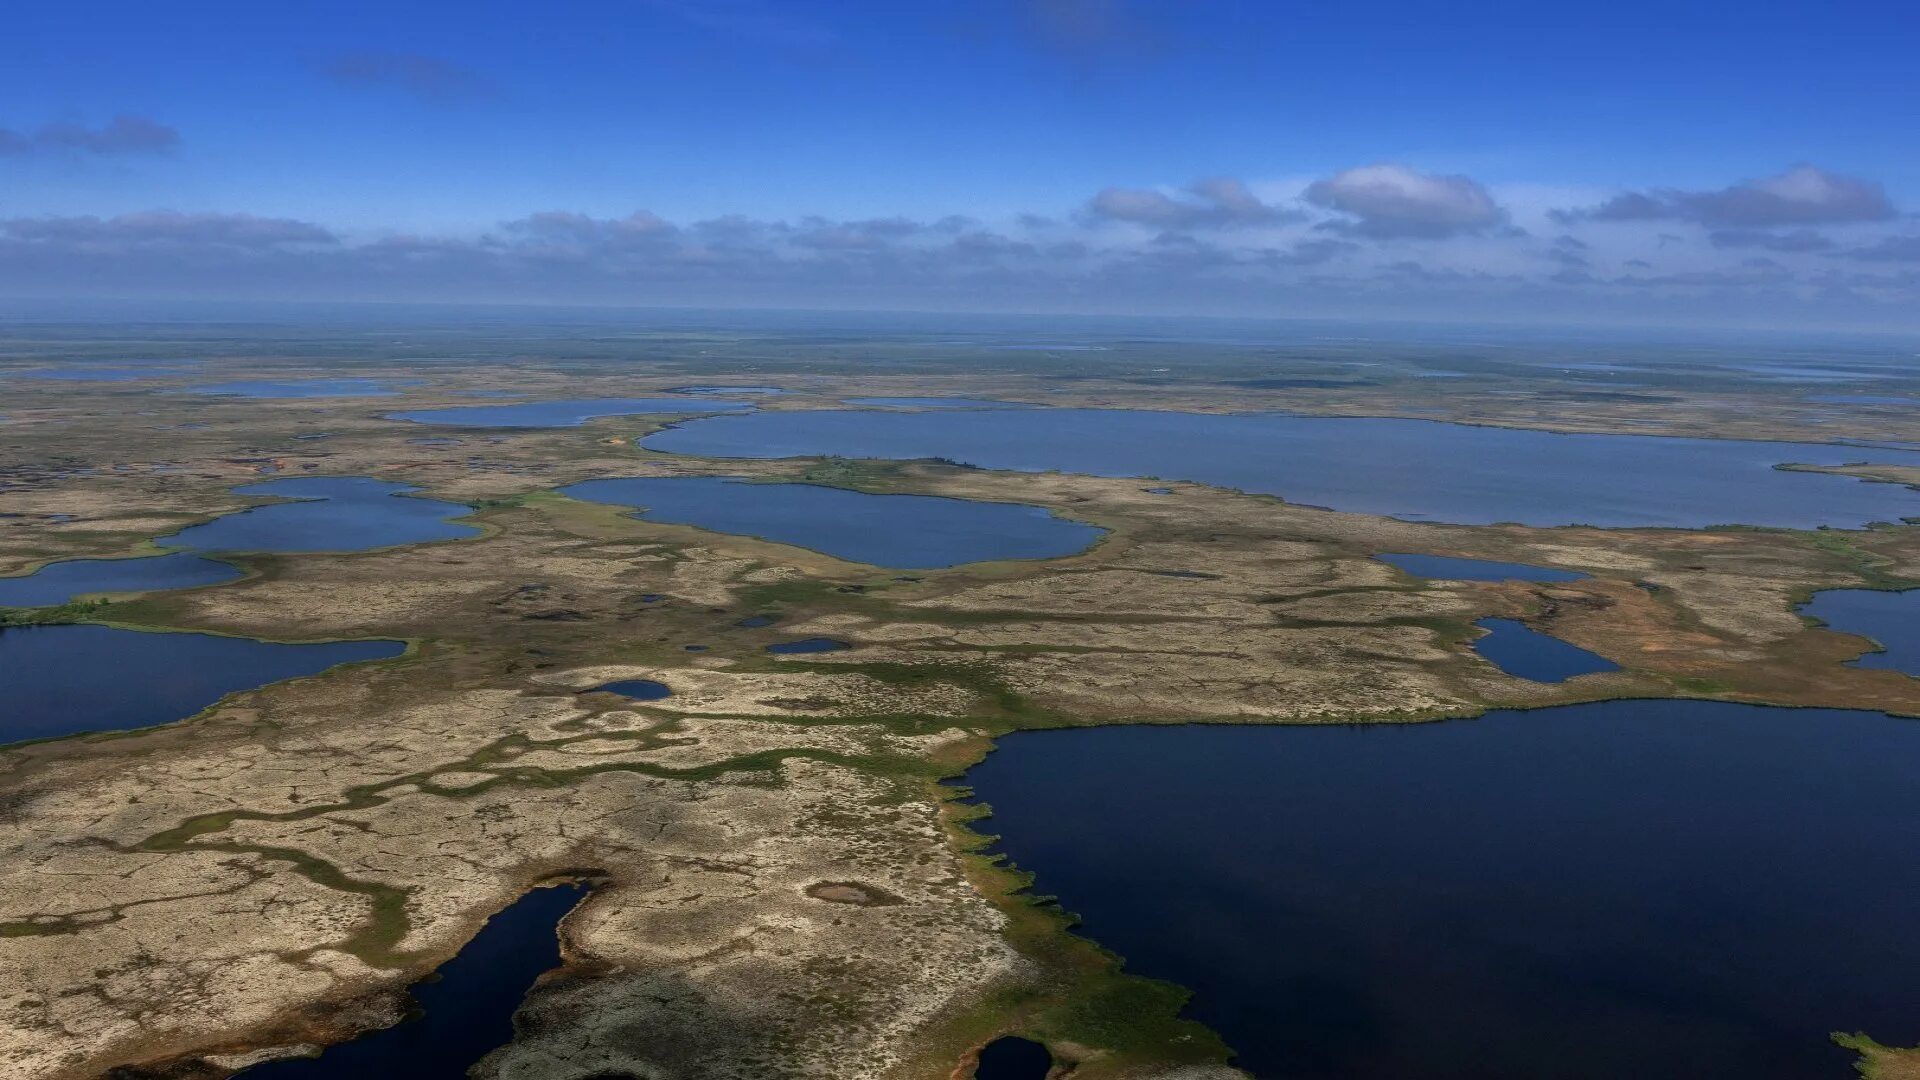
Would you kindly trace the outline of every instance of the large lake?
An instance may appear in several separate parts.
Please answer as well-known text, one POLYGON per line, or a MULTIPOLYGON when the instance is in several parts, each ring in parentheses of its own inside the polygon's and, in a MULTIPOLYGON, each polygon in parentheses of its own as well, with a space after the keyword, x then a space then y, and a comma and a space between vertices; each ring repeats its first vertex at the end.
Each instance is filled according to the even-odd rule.
POLYGON ((399 656, 405 643, 387 640, 286 644, 204 634, 143 632, 96 625, 77 624, 5 628, 0 635, 0 743, 154 726, 191 716, 228 694, 319 672, 340 664, 399 656))
POLYGON ((1281 496, 1293 502, 1410 519, 1482 524, 1704 527, 1717 524, 1850 527, 1920 515, 1920 493, 1905 487, 1774 468, 1782 463, 1837 464, 1860 460, 1920 464, 1920 452, 1847 446, 1544 432, 1397 419, 1073 409, 998 409, 906 413, 869 410, 773 412, 692 420, 641 440, 648 449, 708 457, 765 458, 815 456, 898 459, 945 458, 985 468, 1187 480, 1281 496))
POLYGON ((1104 530, 1055 516, 1044 508, 1019 504, 974 501, 921 495, 875 494, 809 484, 751 482, 729 477, 668 477, 589 480, 559 490, 572 498, 635 508, 643 520, 692 525, 715 531, 747 535, 808 548, 851 561, 898 569, 929 569, 990 560, 1052 558, 1078 553, 1096 541, 1104 530))
POLYGON ((1911 856, 1920 842, 1920 722, 1872 713, 1678 701, 1633 701, 1581 705, 1422 725, 1117 727, 1016 733, 966 778, 995 814, 982 827, 1066 909, 1085 916, 1081 932, 1125 957, 1129 970, 1192 988, 1191 1015, 1217 1029, 1256 1076, 1312 1080, 1799 1080, 1849 1077, 1851 1055, 1828 1041, 1830 1031, 1864 1031, 1889 1046, 1920 1044, 1920 860, 1911 856))

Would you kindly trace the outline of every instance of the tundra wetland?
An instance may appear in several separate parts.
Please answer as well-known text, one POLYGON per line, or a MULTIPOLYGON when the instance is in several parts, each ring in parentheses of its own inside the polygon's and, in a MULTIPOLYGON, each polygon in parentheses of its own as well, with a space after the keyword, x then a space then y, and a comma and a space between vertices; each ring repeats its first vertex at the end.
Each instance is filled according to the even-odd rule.
MULTIPOLYGON (((1058 409, 1410 418, 1528 430, 1819 443, 1775 463, 1822 491, 1868 489, 1887 506, 1920 505, 1920 470, 1899 451, 1844 447, 1915 440, 1910 412, 1807 401, 1807 387, 1665 368, 1603 395, 1565 365, 1607 357, 1551 355, 1532 368, 1442 348, 1419 362, 1233 351, 1133 341, 1087 350, 717 335, 495 342, 435 338, 431 357, 365 351, 364 339, 107 338, 42 329, 12 337, 0 362, 0 584, 67 562, 162 556, 164 538, 259 507, 291 506, 259 477, 367 478, 441 527, 427 538, 319 551, 208 548, 236 572, 150 592, 61 592, 58 604, 0 608, 0 625, 75 624, 299 642, 404 641, 405 653, 234 692, 178 723, 0 746, 6 853, 0 871, 0 1078, 212 1080, 395 1026, 412 1008, 408 992, 534 888, 587 886, 557 927, 559 962, 528 989, 508 1037, 472 1067, 480 1080, 779 1078, 945 1080, 1036 1043, 1058 1077, 1211 1080, 1240 1076, 1229 1040, 1188 1013, 1186 989, 1130 972, 1006 856, 959 779, 1013 731, 1129 724, 1350 725, 1433 721, 1622 699, 1685 699, 1920 716, 1920 678, 1856 660, 1882 647, 1801 612, 1819 591, 1920 588, 1920 532, 1898 520, 1830 528, 1461 525, 1327 509, 1178 478, 976 468, 945 461, 758 455, 717 460, 651 449, 650 435, 873 400, 1010 402, 1058 409), (822 487, 1017 506, 1079 532, 1056 556, 875 565, 561 494, 588 480, 693 477, 822 487), (1548 683, 1507 674, 1475 651, 1483 620, 1504 620, 1593 654, 1607 667, 1548 683), (554 427, 509 426, 474 397, 572 403, 554 427), (278 386, 325 378, 380 395, 242 397, 193 387, 278 386), (586 402, 678 400, 671 410, 604 416, 586 402), (33 371, 118 371, 113 378, 39 379, 33 371)), ((1914 1076, 1920 1057, 1894 1034, 1843 1024, 1836 1041, 1873 1077, 1914 1076)), ((892 403, 871 411, 895 424, 922 406, 892 403)), ((993 411, 943 408, 950 424, 993 411)))

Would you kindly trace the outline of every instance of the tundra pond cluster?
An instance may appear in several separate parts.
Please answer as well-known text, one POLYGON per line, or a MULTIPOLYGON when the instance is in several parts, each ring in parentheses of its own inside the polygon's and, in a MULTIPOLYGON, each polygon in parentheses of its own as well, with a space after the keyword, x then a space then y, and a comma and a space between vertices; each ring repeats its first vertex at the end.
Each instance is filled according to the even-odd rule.
POLYGON ((0 796, 10 820, 0 894, 0 1079, 409 1076, 510 1080, 771 1078, 1175 1080, 1502 1075, 1794 1078, 1920 1069, 1913 860, 1894 858, 1920 826, 1913 786, 1920 460, 1897 416, 1812 395, 1818 356, 1742 369, 1635 355, 1658 395, 1571 393, 1610 352, 1529 362, 1456 349, 1425 363, 1388 348, 1350 364, 1221 343, 1103 340, 1072 349, 899 331, 827 338, 745 331, 594 342, 453 337, 473 358, 415 364, 344 337, 293 358, 240 337, 110 343, 49 330, 0 360, 0 681, 0 796))

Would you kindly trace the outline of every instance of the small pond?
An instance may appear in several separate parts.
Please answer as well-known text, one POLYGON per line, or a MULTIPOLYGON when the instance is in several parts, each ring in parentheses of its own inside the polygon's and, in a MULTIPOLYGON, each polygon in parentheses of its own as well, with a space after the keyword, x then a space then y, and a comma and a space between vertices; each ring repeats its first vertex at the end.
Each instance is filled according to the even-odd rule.
POLYGON ((1868 653, 1851 662, 1854 666, 1894 670, 1920 677, 1920 590, 1884 591, 1851 589, 1821 591, 1799 609, 1800 613, 1820 620, 1833 630, 1870 638, 1881 646, 1881 651, 1868 653))
POLYGON ((1852 1055, 1828 1041, 1830 1031, 1864 1031, 1886 1045, 1920 1045, 1919 860, 1906 857, 1920 836, 1920 786, 1913 783, 1920 722, 1876 713, 1680 701, 1618 701, 1413 725, 1113 727, 1014 733, 965 779, 994 811, 984 828, 1045 893, 1085 919, 1079 931, 1126 958, 1129 970, 1192 988, 1191 1015, 1219 1031, 1255 1077, 1300 1080, 1623 1080, 1800 1080, 1849 1077, 1852 1055))
POLYGON ((1478 524, 1698 527, 1721 524, 1848 528, 1920 515, 1920 490, 1775 467, 1784 463, 1833 465, 1859 461, 1920 464, 1920 452, 1850 446, 1547 432, 1403 419, 1079 409, 958 409, 921 412, 854 410, 772 412, 692 420, 640 440, 648 449, 717 458, 843 457, 893 459, 943 458, 984 468, 1188 480, 1282 497, 1298 503, 1412 519, 1478 524))
POLYGON ((1559 683, 1579 675, 1619 670, 1618 665, 1594 653, 1533 629, 1516 620, 1497 618, 1476 620, 1475 625, 1488 632, 1472 642, 1473 649, 1509 675, 1544 683, 1559 683))
POLYGON ((1432 579, 1479 581, 1571 582, 1588 578, 1585 573, 1528 564, 1408 553, 1381 553, 1372 556, 1414 576, 1432 579))
POLYGON ((191 716, 229 694, 320 672, 339 664, 399 656, 406 646, 400 641, 374 640, 286 644, 204 634, 143 632, 96 625, 72 624, 0 629, 0 742, 59 737, 88 732, 126 730, 167 723, 191 716))
POLYGON ((466 406, 405 411, 388 414, 386 418, 426 424, 480 428, 553 428, 577 426, 597 417, 643 414, 703 413, 750 410, 751 404, 718 400, 690 400, 686 398, 646 398, 642 399, 579 399, 529 402, 514 404, 466 406))
POLYGON ((591 480, 560 489, 560 493, 577 499, 635 508, 643 520, 689 525, 804 547, 847 560, 891 568, 936 568, 989 560, 1054 558, 1079 553, 1097 540, 1104 530, 1061 518, 1040 507, 918 495, 875 494, 809 484, 755 483, 731 477, 661 477, 591 480))
POLYGON ((465 1080, 472 1065, 513 1038, 513 1015, 540 975, 562 964, 557 928, 587 892, 582 886, 563 885, 534 889, 490 919, 467 945, 428 979, 411 988, 417 1013, 394 1026, 324 1050, 318 1057, 269 1062, 240 1072, 242 1080, 465 1080))

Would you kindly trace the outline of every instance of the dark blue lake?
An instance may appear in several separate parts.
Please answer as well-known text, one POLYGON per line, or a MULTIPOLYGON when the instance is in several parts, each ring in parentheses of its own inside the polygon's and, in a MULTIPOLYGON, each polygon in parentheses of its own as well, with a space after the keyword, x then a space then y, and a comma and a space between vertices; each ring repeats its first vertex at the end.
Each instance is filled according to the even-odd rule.
POLYGON ((1828 590, 1819 592, 1799 612, 1819 619, 1833 630, 1870 638, 1882 646, 1882 651, 1870 652, 1851 662, 1855 666, 1899 671, 1920 677, 1920 591, 1828 590))
POLYGON ((1527 564, 1410 553, 1381 553, 1372 556, 1411 575, 1431 579, 1485 581, 1571 582, 1589 577, 1585 573, 1527 564))
POLYGON ((339 664, 399 656, 406 647, 401 641, 379 640, 287 644, 192 633, 154 633, 78 624, 0 628, 0 739, 0 743, 56 737, 88 732, 125 730, 172 722, 195 714, 226 695, 286 679, 314 674, 339 664))
POLYGON ((1850 1054, 1829 1043, 1829 1031, 1864 1031, 1889 1046, 1920 1044, 1920 859, 1920 784, 1913 783, 1920 723, 1873 713, 1678 701, 1622 701, 1416 725, 1115 727, 1015 733, 965 779, 995 811, 984 827, 1044 893, 1085 918, 1080 931, 1126 958, 1129 970, 1192 988, 1191 1015, 1219 1030, 1255 1077, 1296 1080, 1800 1080, 1849 1077, 1850 1054))
POLYGON ((1070 409, 906 411, 783 411, 693 420, 641 440, 648 449, 709 457, 831 456, 892 459, 945 458, 985 468, 1192 480, 1347 511, 1471 524, 1503 522, 1696 528, 1716 524, 1850 527, 1920 515, 1920 493, 1903 486, 1776 469, 1780 463, 1837 464, 1860 460, 1920 464, 1920 452, 1842 446, 1543 432, 1397 419, 1070 409))
POLYGON ((236 494, 280 497, 299 501, 272 504, 222 517, 157 540, 164 547, 205 551, 320 552, 358 551, 398 545, 478 536, 479 529, 450 520, 473 512, 467 505, 408 496, 418 488, 361 477, 293 477, 234 488, 236 494))
POLYGON ((328 1049, 318 1057, 270 1062, 240 1072, 244 1080, 466 1080, 469 1068, 513 1037, 512 1017, 540 974, 561 965, 558 926, 585 894, 584 887, 565 885, 535 889, 491 918, 476 936, 431 978, 412 988, 418 1014, 395 1026, 328 1049))
POLYGON ((166 555, 121 559, 84 559, 52 563, 29 575, 0 579, 0 606, 25 607, 63 604, 83 594, 177 589, 225 583, 243 575, 236 566, 190 553, 180 552, 166 555))
POLYGON ((239 380, 190 386, 181 392, 209 395, 272 399, 394 396, 400 392, 397 387, 420 385, 420 380, 399 380, 364 378, 308 378, 292 380, 239 380))
POLYGON ((875 494, 809 484, 755 483, 729 477, 666 477, 591 480, 559 489, 572 498, 641 509, 635 516, 651 521, 692 525, 715 531, 752 536, 816 550, 842 559, 890 568, 935 568, 988 560, 1053 558, 1081 552, 1104 534, 1102 529, 1061 518, 1042 508, 1020 504, 984 502, 919 495, 875 494))
POLYGON ((641 399, 581 399, 531 402, 505 405, 484 405, 405 411, 388 414, 387 418, 436 425, 487 428, 547 428, 577 426, 597 417, 638 414, 704 413, 749 410, 754 407, 747 403, 695 398, 645 398, 641 399))
POLYGON ((1538 682, 1557 683, 1579 675, 1619 670, 1618 665, 1596 654, 1530 628, 1517 620, 1495 618, 1477 620, 1475 625, 1489 632, 1473 641, 1473 649, 1508 674, 1538 682))

